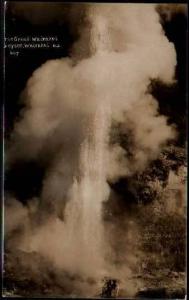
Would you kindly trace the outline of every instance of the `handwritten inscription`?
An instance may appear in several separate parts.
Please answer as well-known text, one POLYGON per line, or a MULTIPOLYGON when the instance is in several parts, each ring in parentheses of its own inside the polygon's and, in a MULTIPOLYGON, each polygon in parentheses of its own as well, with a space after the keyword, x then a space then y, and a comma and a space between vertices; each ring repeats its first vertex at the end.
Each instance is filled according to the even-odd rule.
POLYGON ((18 56, 21 52, 22 50, 33 49, 57 49, 62 48, 61 42, 60 42, 58 37, 56 36, 9 36, 5 38, 4 48, 10 52, 8 53, 12 56, 18 56))

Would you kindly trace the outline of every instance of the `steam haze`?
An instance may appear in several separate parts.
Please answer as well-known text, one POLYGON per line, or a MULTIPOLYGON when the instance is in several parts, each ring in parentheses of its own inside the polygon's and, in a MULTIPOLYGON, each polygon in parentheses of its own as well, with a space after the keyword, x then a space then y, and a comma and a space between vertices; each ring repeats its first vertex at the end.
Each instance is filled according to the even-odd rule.
MULTIPOLYGON (((73 281, 73 291, 80 296, 93 296, 100 287, 100 281, 105 276, 111 276, 120 280, 120 287, 124 281, 128 282, 127 291, 128 296, 133 296, 142 285, 141 280, 133 281, 129 279, 136 270, 140 252, 137 246, 138 238, 138 225, 133 223, 128 213, 117 219, 106 222, 106 209, 112 202, 113 211, 119 198, 110 187, 122 177, 129 178, 142 174, 169 144, 177 139, 178 134, 176 125, 169 122, 168 117, 160 113, 159 104, 151 92, 150 85, 153 80, 157 80, 169 86, 176 84, 175 71, 177 60, 174 44, 169 41, 163 30, 156 4, 97 4, 65 5, 64 9, 59 10, 60 4, 53 4, 52 10, 46 7, 52 14, 47 14, 47 19, 40 19, 35 12, 35 6, 31 3, 31 9, 27 10, 17 2, 12 11, 17 15, 21 15, 34 24, 40 22, 50 23, 54 21, 68 18, 71 32, 77 32, 77 38, 70 49, 69 56, 47 61, 34 71, 22 93, 24 107, 15 123, 8 143, 6 161, 8 170, 16 162, 26 162, 32 160, 40 162, 45 166, 45 172, 39 197, 34 197, 24 206, 16 199, 7 195, 5 222, 5 235, 8 247, 13 247, 29 253, 35 252, 51 262, 55 269, 63 270, 72 276, 78 275, 83 281, 73 281), (124 147, 120 139, 120 133, 126 137, 129 147, 124 147), (88 283, 89 277, 96 281, 94 286, 88 283), (120 247, 113 245, 119 241, 120 247)), ((174 176, 170 175, 169 184, 174 176)), ((47 4, 40 4, 42 8, 47 4)), ((38 13, 42 16, 39 8, 38 13)))

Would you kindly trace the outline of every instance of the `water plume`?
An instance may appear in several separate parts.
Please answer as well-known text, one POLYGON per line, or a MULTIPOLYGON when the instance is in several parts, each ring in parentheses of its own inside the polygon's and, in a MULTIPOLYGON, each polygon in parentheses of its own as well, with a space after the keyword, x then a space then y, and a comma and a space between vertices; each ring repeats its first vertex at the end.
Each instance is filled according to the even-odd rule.
POLYGON ((87 130, 86 138, 81 146, 79 164, 79 175, 73 179, 73 184, 69 193, 70 200, 65 210, 65 237, 66 243, 63 247, 65 261, 68 263, 68 271, 74 267, 79 274, 83 268, 88 273, 92 257, 93 259, 93 265, 95 266, 90 275, 94 277, 97 269, 103 276, 103 271, 105 271, 105 241, 103 231, 104 231, 102 221, 103 217, 102 212, 102 202, 108 199, 109 189, 106 179, 107 151, 107 141, 109 126, 109 115, 107 112, 107 107, 104 108, 100 106, 95 113, 91 123, 92 123, 87 130), (77 254, 79 257, 79 266, 77 266, 78 259, 77 254), (78 236, 74 236, 76 232, 78 236))
POLYGON ((73 46, 72 57, 48 61, 33 73, 27 84, 25 91, 25 108, 21 114, 20 120, 16 123, 11 139, 8 158, 8 164, 16 160, 29 159, 38 159, 48 155, 47 169, 41 193, 39 214, 43 214, 42 208, 52 208, 51 215, 47 217, 42 225, 36 224, 36 228, 25 235, 19 247, 28 251, 36 251, 51 259, 56 265, 76 274, 101 277, 110 270, 117 277, 124 273, 125 267, 118 269, 108 261, 111 255, 111 250, 104 235, 103 203, 108 200, 110 188, 107 182, 123 176, 128 176, 144 170, 152 160, 156 159, 163 147, 176 136, 174 127, 167 124, 167 117, 159 115, 157 102, 149 93, 149 85, 152 79, 158 79, 171 84, 174 79, 174 73, 176 62, 176 56, 174 46, 168 40, 164 34, 155 5, 143 4, 92 4, 85 7, 86 18, 90 25, 87 30, 81 31, 79 40, 73 46), (115 139, 114 143, 110 144, 110 130, 113 122, 121 124, 122 131, 126 133, 130 132, 133 142, 130 146, 131 155, 121 146, 120 141, 115 139), (57 217, 62 213, 62 221, 57 217), (76 45, 80 45, 76 54, 76 45), (88 51, 82 51, 86 46, 88 51))

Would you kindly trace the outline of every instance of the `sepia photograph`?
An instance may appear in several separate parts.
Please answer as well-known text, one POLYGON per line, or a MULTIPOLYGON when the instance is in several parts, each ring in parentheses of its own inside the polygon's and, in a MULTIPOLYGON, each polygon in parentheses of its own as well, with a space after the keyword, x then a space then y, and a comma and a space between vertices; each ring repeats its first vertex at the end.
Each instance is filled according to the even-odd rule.
POLYGON ((3 148, 2 253, 3 297, 52 298, 184 299, 187 293, 186 278, 187 196, 186 184, 187 176, 187 46, 188 6, 184 3, 111 3, 38 1, 4 1, 4 67, 3 148))

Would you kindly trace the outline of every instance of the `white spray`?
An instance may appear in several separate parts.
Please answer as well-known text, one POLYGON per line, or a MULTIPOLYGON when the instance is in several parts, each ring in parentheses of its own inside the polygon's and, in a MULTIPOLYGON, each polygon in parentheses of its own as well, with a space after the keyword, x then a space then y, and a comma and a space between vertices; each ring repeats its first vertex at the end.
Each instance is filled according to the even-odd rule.
POLYGON ((81 35, 78 45, 84 47, 86 42, 90 44, 90 55, 78 61, 78 57, 71 59, 63 59, 50 61, 34 72, 27 85, 26 108, 20 121, 16 123, 12 138, 12 146, 9 153, 9 160, 15 160, 20 156, 27 158, 38 158, 40 154, 52 154, 52 160, 48 168, 43 184, 41 200, 44 204, 50 200, 58 211, 66 203, 63 222, 53 216, 41 227, 36 229, 30 236, 27 232, 27 240, 23 239, 22 248, 37 251, 50 258, 58 265, 73 273, 90 275, 101 274, 109 268, 108 263, 104 260, 109 249, 104 235, 102 207, 104 202, 108 199, 109 190, 107 179, 117 178, 121 175, 129 175, 144 170, 148 163, 157 157, 168 140, 175 137, 175 130, 168 125, 165 117, 159 115, 157 102, 148 92, 148 86, 151 79, 158 78, 167 83, 172 83, 176 61, 175 48, 167 39, 164 34, 154 5, 119 4, 109 5, 89 5, 87 12, 90 25, 90 34, 81 35), (112 120, 120 122, 132 132, 134 142, 132 160, 120 145, 116 144, 110 147, 109 142, 109 133, 112 120), (89 36, 89 40, 84 39, 89 36))
POLYGON ((74 266, 76 273, 84 272, 89 275, 91 260, 95 267, 90 275, 95 277, 95 271, 98 270, 98 274, 105 272, 105 237, 103 233, 102 212, 102 207, 103 201, 108 200, 109 188, 106 182, 106 168, 108 163, 107 148, 107 141, 109 126, 109 115, 106 108, 100 106, 97 109, 89 127, 86 130, 86 137, 80 148, 79 174, 78 178, 74 176, 74 181, 69 194, 70 201, 68 203, 65 210, 65 227, 64 229, 66 242, 63 246, 64 259, 68 270, 72 268, 70 264, 74 266))

